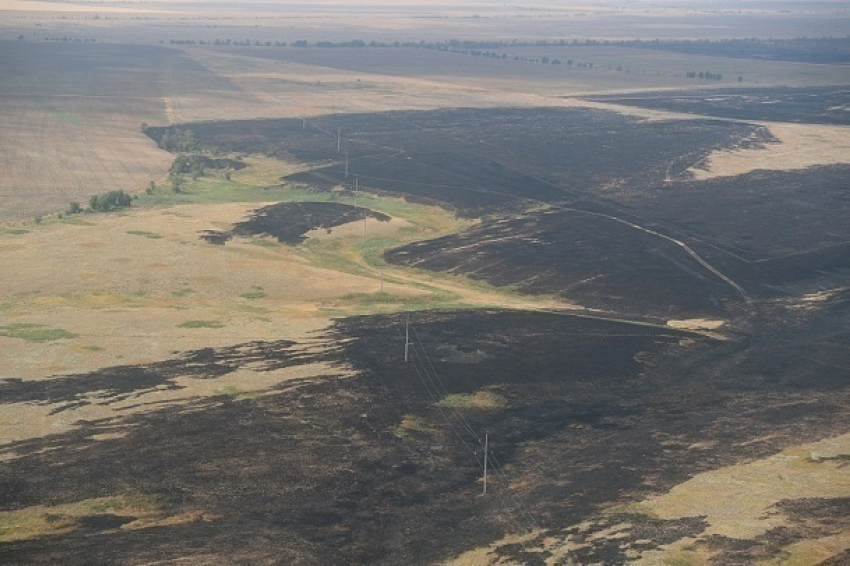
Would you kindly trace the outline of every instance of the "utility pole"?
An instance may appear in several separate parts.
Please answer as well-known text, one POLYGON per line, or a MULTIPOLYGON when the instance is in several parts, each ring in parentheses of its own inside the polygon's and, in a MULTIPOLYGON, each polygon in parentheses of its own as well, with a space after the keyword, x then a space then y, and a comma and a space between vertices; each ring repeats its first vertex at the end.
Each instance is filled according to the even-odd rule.
POLYGON ((338 154, 341 150, 341 128, 338 128, 337 144, 337 148, 338 154))
POLYGON ((487 491, 487 483, 488 461, 488 451, 489 453, 488 444, 488 435, 486 432, 485 435, 484 462, 483 488, 482 495, 486 495, 487 491))
POLYGON ((405 335, 404 359, 405 363, 407 363, 409 359, 409 347, 410 343, 409 338, 409 314, 406 314, 405 335))
POLYGON ((349 155, 347 150, 345 153, 345 178, 349 178, 349 155))
MULTIPOLYGON (((366 239, 367 221, 367 217, 366 208, 364 207, 362 208, 363 224, 363 232, 364 240, 366 239)), ((355 195, 359 190, 359 177, 355 177, 355 195)))

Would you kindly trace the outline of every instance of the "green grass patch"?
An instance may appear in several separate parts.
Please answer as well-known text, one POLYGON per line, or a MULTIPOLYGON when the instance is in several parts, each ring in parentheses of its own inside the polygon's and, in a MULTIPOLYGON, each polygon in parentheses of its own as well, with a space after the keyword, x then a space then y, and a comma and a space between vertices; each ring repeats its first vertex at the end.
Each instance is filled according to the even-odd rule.
POLYGON ((456 295, 437 289, 432 289, 432 293, 410 297, 390 294, 385 292, 367 293, 354 293, 343 296, 338 301, 322 305, 319 310, 324 314, 330 316, 349 316, 353 314, 374 314, 394 312, 400 311, 429 310, 444 308, 467 308, 456 295))
POLYGON ((371 275, 370 269, 358 262, 358 257, 355 246, 349 245, 344 239, 331 239, 327 240, 315 239, 309 239, 297 248, 300 253, 316 265, 330 269, 356 275, 367 276, 371 275))
POLYGON ((257 398, 261 396, 261 392, 245 392, 233 385, 228 385, 218 389, 214 392, 216 395, 232 397, 238 400, 248 400, 257 398))
POLYGON ((340 298, 344 301, 349 301, 356 302, 362 305, 394 304, 404 302, 405 298, 400 296, 384 292, 378 292, 376 293, 353 293, 345 295, 340 298))
POLYGON ((16 323, 5 326, 0 326, 0 336, 21 339, 30 342, 47 342, 59 340, 76 338, 80 335, 62 329, 50 328, 35 324, 23 323, 16 323))
POLYGON ((94 345, 90 345, 88 346, 83 346, 82 349, 93 352, 100 352, 104 351, 104 348, 99 346, 94 345))
POLYGON ((12 235, 21 235, 26 234, 30 232, 30 230, 26 229, 9 229, 4 231, 5 234, 12 235))
POLYGON ((266 297, 267 296, 265 292, 261 290, 251 290, 253 291, 246 292, 240 295, 242 297, 249 300, 258 300, 266 297))
POLYGON ((178 298, 187 296, 195 292, 193 289, 183 289, 179 290, 170 292, 172 296, 178 298))
POLYGON ((449 394, 437 403, 440 407, 459 408, 484 409, 494 409, 506 407, 508 403, 507 399, 501 395, 492 391, 482 390, 471 394, 449 394))
POLYGON ((314 191, 294 185, 278 185, 265 187, 217 177, 200 177, 196 180, 184 176, 185 181, 179 193, 174 193, 167 187, 161 187, 152 194, 141 194, 133 204, 137 206, 155 206, 189 204, 209 204, 235 202, 246 202, 319 201, 332 200, 333 194, 314 191))
POLYGON ((238 388, 232 385, 229 385, 218 389, 213 392, 217 395, 224 395, 234 397, 238 396, 242 392, 238 388))
POLYGON ((423 437, 423 436, 430 437, 441 435, 442 431, 436 426, 426 419, 417 415, 404 415, 401 422, 396 428, 395 433, 400 438, 423 437))
POLYGON ((269 248, 278 248, 284 245, 279 242, 270 238, 253 238, 247 241, 248 244, 269 248))
POLYGON ((96 224, 92 222, 85 220, 78 215, 72 216, 65 216, 62 220, 61 218, 61 223, 66 224, 78 226, 95 226, 96 224))
POLYGON ((140 236, 152 239, 158 239, 162 238, 162 235, 154 232, 145 231, 137 230, 130 230, 125 232, 128 234, 140 236))
POLYGON ((254 314, 265 314, 269 312, 269 309, 251 304, 239 303, 232 306, 232 309, 236 311, 254 314))
POLYGON ((219 321, 209 320, 191 320, 183 323, 178 326, 181 328, 197 329, 200 328, 222 328, 226 325, 219 321))

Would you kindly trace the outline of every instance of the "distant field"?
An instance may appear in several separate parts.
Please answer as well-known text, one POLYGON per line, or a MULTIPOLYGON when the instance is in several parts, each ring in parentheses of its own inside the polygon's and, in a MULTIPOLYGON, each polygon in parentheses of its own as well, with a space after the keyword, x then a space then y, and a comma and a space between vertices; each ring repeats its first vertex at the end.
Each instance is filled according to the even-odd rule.
POLYGON ((822 85, 850 83, 847 67, 838 65, 811 65, 778 61, 761 61, 621 47, 595 46, 552 46, 516 47, 511 46, 477 49, 478 55, 409 48, 300 48, 244 47, 216 48, 216 52, 253 59, 268 59, 278 62, 278 73, 293 63, 371 74, 445 81, 450 84, 505 91, 544 94, 630 90, 648 88, 690 88, 698 86, 738 85, 738 77, 742 75, 744 85, 763 84, 822 85), (708 71, 725 76, 722 81, 690 79, 686 76, 689 71, 708 71), (483 52, 499 57, 483 56, 483 52))
POLYGON ((733 6, 667 0, 643 4, 584 1, 565 3, 552 0, 537 0, 519 5, 477 0, 463 2, 433 1, 351 2, 345 1, 314 3, 293 1, 240 3, 237 10, 232 3, 210 0, 130 4, 103 1, 94 5, 68 1, 56 2, 8 0, 0 9, 9 15, 5 31, 9 39, 21 32, 39 37, 68 34, 74 37, 91 37, 103 41, 115 41, 116 33, 135 42, 155 43, 175 39, 299 40, 316 40, 365 38, 392 41, 468 38, 475 39, 534 40, 540 37, 610 39, 631 38, 711 39, 731 37, 769 37, 782 38, 834 36, 845 37, 849 28, 841 2, 787 2, 780 0, 733 6))
POLYGON ((28 217, 67 207, 69 200, 86 201, 90 194, 116 189, 136 189, 161 176, 170 164, 171 157, 158 149, 138 131, 142 122, 164 120, 163 70, 180 56, 171 50, 156 48, 82 46, 3 44, 1 56, 3 73, 0 83, 0 183, 0 219, 28 217))
POLYGON ((841 67, 726 59, 639 49, 604 47, 521 47, 505 49, 505 60, 411 48, 342 49, 251 47, 175 47, 79 43, 32 43, 6 42, 0 56, 0 115, 5 117, 0 126, 0 219, 30 218, 67 207, 69 201, 84 201, 92 194, 117 189, 136 192, 165 175, 171 158, 139 134, 142 122, 158 125, 188 121, 270 117, 288 117, 387 110, 468 107, 574 105, 579 102, 560 98, 566 95, 737 84, 738 73, 743 74, 743 85, 784 83, 793 84, 838 84, 847 77, 841 67), (686 72, 703 69, 724 74, 724 80, 712 85, 685 77, 686 72), (544 57, 560 59, 559 65, 529 61, 544 57))

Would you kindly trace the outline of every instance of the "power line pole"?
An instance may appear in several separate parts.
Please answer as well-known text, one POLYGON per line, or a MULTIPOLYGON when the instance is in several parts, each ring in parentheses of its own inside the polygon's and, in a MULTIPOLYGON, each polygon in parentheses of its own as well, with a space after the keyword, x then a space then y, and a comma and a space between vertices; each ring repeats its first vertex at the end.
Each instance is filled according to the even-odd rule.
POLYGON ((341 128, 338 128, 337 144, 337 148, 338 154, 341 150, 341 128))
POLYGON ((489 453, 488 444, 488 435, 486 432, 485 435, 484 463, 483 488, 482 495, 486 495, 487 491, 487 484, 488 462, 488 451, 489 453))
MULTIPOLYGON (((365 207, 362 207, 363 225, 363 236, 365 241, 367 235, 367 212, 365 207)), ((356 177, 355 181, 356 183, 356 190, 359 190, 359 178, 356 177)))
POLYGON ((406 314, 405 335, 404 358, 405 363, 407 363, 409 359, 409 347, 410 343, 409 338, 409 314, 406 314))
POLYGON ((345 153, 345 178, 349 178, 349 155, 347 150, 345 153))

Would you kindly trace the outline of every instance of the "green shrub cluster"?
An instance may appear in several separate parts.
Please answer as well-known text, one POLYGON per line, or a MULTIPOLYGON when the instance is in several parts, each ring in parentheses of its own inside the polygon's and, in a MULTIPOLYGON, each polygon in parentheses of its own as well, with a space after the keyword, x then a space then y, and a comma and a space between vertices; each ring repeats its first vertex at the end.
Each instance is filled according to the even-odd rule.
POLYGON ((188 129, 184 130, 176 129, 165 133, 159 141, 159 145, 161 148, 171 152, 190 152, 198 150, 200 145, 193 132, 188 129))
POLYGON ((106 212, 126 208, 132 205, 132 196, 126 193, 122 190, 118 190, 99 195, 93 195, 89 201, 89 207, 91 211, 98 212, 106 212))

